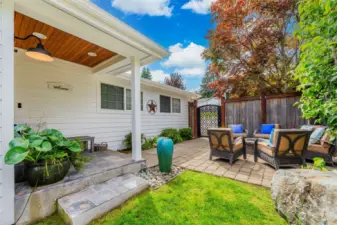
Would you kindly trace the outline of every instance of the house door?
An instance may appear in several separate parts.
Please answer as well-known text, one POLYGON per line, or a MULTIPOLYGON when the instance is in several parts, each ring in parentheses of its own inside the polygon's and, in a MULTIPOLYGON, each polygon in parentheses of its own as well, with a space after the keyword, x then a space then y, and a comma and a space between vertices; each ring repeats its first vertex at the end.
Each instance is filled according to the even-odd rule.
POLYGON ((220 127, 221 123, 221 107, 217 105, 205 105, 198 108, 198 136, 201 137, 207 137, 208 135, 208 129, 211 128, 216 128, 220 127))

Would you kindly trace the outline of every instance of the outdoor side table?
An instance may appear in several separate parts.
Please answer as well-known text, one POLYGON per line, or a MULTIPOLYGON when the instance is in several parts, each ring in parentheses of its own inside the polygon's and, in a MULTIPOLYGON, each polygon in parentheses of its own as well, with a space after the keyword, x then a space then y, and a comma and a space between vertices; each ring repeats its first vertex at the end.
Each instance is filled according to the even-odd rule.
POLYGON ((249 146, 249 149, 252 149, 252 151, 247 151, 246 149, 246 153, 249 154, 254 155, 255 149, 255 141, 259 139, 260 138, 252 138, 249 137, 245 138, 246 147, 247 146, 249 146))

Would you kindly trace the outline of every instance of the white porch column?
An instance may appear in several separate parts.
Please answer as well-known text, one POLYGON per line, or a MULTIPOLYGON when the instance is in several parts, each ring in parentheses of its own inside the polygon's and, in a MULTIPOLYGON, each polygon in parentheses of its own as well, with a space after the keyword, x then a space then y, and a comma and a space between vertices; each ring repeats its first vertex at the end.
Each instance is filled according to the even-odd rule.
POLYGON ((8 149, 8 144, 13 137, 14 119, 14 0, 1 0, 0 3, 0 225, 9 225, 14 223, 14 166, 4 165, 4 157, 8 149))
POLYGON ((141 79, 140 70, 140 62, 139 58, 135 57, 131 57, 131 78, 132 88, 131 92, 132 98, 132 159, 136 161, 138 161, 142 159, 141 147, 141 111, 140 98, 141 100, 140 94, 141 90, 140 89, 140 77, 141 79))

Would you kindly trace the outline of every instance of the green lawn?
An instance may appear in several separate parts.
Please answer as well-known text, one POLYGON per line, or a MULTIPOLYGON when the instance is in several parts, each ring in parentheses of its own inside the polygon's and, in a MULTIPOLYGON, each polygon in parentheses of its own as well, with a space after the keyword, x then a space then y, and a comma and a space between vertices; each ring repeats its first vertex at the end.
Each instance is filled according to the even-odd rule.
MULTIPOLYGON (((129 201, 121 207, 111 212, 104 217, 92 223, 92 225, 114 225, 112 224, 131 225, 138 224, 151 225, 198 224, 206 225, 217 224, 223 224, 270 225, 288 224, 275 212, 270 195, 270 191, 264 188, 210 175, 187 171, 168 184, 155 191, 147 191, 129 201)), ((58 224, 63 225, 62 220, 57 216, 53 216, 35 225, 53 225, 58 224)))

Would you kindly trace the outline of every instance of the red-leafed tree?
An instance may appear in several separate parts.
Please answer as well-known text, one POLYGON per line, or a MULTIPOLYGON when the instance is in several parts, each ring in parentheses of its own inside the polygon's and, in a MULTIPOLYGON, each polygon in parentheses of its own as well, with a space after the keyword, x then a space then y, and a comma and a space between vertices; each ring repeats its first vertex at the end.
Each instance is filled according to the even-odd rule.
POLYGON ((186 90, 186 87, 184 83, 183 78, 179 73, 172 73, 171 72, 170 77, 166 77, 164 81, 165 84, 171 86, 184 90, 186 90))
POLYGON ((210 61, 210 65, 209 70, 220 76, 216 81, 209 83, 209 87, 217 90, 216 94, 222 96, 224 92, 230 93, 234 96, 247 96, 276 93, 282 93, 294 90, 297 85, 293 78, 293 72, 299 59, 299 50, 298 52, 299 41, 293 37, 293 33, 298 21, 296 0, 218 0, 212 4, 211 11, 213 20, 216 24, 215 30, 211 30, 207 37, 210 42, 210 46, 203 54, 204 59, 210 61))

